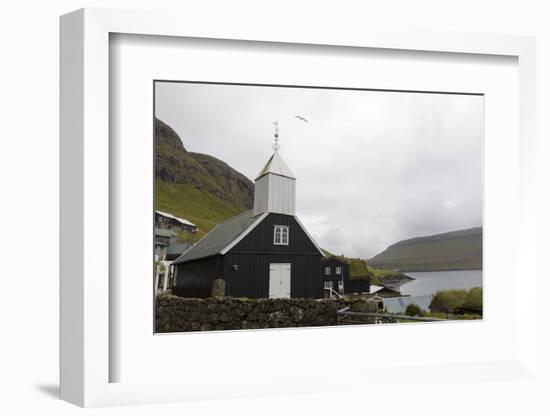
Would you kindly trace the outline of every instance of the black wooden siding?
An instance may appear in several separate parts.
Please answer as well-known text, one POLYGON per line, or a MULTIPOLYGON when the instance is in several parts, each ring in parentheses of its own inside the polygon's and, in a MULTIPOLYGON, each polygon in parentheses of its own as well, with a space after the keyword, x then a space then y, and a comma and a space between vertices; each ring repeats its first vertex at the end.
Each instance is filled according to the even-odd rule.
POLYGON ((320 274, 321 270, 322 256, 315 246, 293 216, 271 213, 257 227, 226 254, 224 275, 226 280, 226 292, 232 296, 242 296, 256 298, 265 298, 269 296, 269 264, 274 263, 291 263, 291 298, 320 298, 323 294, 323 285, 320 274), (274 245, 274 229, 275 225, 289 226, 289 245, 274 245), (238 271, 234 271, 234 264, 238 267, 238 271))
POLYGON ((332 281, 334 290, 338 291, 338 281, 343 280, 344 282, 344 294, 363 293, 370 293, 370 279, 350 279, 350 267, 348 263, 334 257, 325 259, 323 262, 322 270, 323 286, 325 281, 332 281), (336 274, 336 267, 342 267, 342 275, 336 274), (325 274, 325 267, 330 267, 330 275, 325 274))
POLYGON ((218 277, 226 280, 226 295, 234 297, 267 298, 269 294, 270 263, 291 263, 291 298, 319 298, 323 297, 322 263, 323 257, 293 216, 278 214, 270 214, 226 254, 177 264, 176 284, 173 290, 175 294, 188 297, 207 297, 211 295, 212 282, 218 277), (274 245, 274 225, 289 225, 289 245, 274 245))
POLYGON ((271 213, 249 234, 234 247, 230 251, 234 253, 268 253, 305 254, 303 253, 318 254, 321 259, 320 253, 302 229, 293 216, 271 213), (289 226, 289 245, 274 245, 274 225, 280 225, 289 226))
POLYGON ((324 287, 324 282, 331 281, 333 282, 333 289, 338 292, 338 281, 344 280, 344 292, 346 289, 346 283, 349 278, 349 264, 337 258, 331 257, 333 258, 328 258, 323 261, 322 270, 321 269, 323 285, 324 287), (336 274, 336 267, 341 267, 341 274, 336 274), (326 274, 325 270, 326 266, 330 268, 330 274, 326 274))
POLYGON ((353 280, 348 280, 344 282, 344 291, 346 294, 361 293, 370 293, 370 279, 365 279, 359 280, 358 278, 353 280))
POLYGON ((230 252, 225 257, 225 267, 224 274, 226 282, 226 294, 236 297, 265 298, 269 297, 269 276, 271 263, 291 263, 291 298, 320 298, 323 294, 321 275, 321 254, 262 254, 234 253, 230 252), (237 271, 233 266, 237 266, 237 271))
POLYGON ((173 293, 180 296, 191 297, 207 297, 211 296, 212 283, 217 278, 223 278, 223 256, 217 256, 205 258, 184 263, 180 263, 176 265, 176 272, 175 285, 173 288, 173 293))

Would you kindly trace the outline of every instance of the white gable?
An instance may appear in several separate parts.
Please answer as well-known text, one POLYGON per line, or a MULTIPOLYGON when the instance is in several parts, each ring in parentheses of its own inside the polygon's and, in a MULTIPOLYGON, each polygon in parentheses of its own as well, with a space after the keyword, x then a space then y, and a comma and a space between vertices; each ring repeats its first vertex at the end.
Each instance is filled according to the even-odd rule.
POLYGON ((266 213, 279 213, 289 215, 295 215, 295 209, 296 180, 294 175, 276 150, 256 179, 255 183, 254 204, 254 215, 266 213))
POLYGON ((296 179, 293 173, 284 161, 277 151, 275 151, 271 158, 268 161, 256 178, 256 180, 269 173, 284 176, 292 179, 296 179))

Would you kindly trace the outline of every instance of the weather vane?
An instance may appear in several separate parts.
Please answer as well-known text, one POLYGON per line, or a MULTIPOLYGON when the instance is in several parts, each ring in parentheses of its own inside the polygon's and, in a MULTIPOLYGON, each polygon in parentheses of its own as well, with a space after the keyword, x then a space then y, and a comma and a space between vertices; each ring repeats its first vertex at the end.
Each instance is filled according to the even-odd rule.
POLYGON ((280 147, 280 146, 278 142, 279 134, 279 122, 277 121, 273 122, 273 123, 275 127, 274 135, 274 139, 273 150, 277 152, 280 147))

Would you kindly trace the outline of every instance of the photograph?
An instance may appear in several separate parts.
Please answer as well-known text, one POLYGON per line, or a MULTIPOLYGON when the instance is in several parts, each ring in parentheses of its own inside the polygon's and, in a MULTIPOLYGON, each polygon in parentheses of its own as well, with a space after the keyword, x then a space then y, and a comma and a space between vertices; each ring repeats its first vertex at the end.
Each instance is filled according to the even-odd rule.
POLYGON ((153 82, 154 96, 154 247, 153 272, 155 333, 436 322, 483 320, 483 180, 484 94, 452 92, 408 91, 285 85, 269 85, 157 80, 153 82))

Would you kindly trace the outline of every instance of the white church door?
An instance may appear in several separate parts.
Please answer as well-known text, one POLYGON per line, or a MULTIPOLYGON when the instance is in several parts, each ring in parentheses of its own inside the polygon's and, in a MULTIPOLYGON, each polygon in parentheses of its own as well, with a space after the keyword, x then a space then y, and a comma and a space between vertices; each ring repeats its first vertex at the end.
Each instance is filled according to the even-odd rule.
POLYGON ((269 286, 269 298, 291 298, 291 263, 270 263, 269 286))

